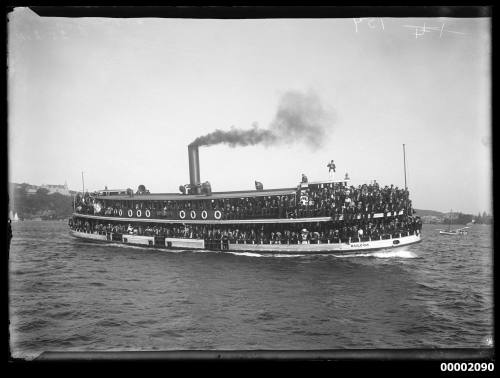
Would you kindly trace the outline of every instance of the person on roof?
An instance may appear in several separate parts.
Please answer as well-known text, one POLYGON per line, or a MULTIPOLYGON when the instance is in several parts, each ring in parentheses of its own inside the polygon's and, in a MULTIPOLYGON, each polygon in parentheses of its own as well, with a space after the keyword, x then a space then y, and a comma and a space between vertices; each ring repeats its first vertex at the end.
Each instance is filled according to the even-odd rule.
POLYGON ((331 160, 329 164, 327 164, 327 166, 329 169, 329 176, 331 180, 334 180, 334 178, 336 167, 334 163, 334 160, 331 160))

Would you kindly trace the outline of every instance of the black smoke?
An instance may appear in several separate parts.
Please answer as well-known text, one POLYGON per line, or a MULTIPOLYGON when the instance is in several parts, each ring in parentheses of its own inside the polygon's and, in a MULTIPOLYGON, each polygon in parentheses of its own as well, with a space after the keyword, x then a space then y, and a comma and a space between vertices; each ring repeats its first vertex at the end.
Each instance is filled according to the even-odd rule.
POLYGON ((219 144, 226 144, 231 147, 261 144, 268 146, 282 144, 303 143, 312 148, 321 147, 329 136, 333 122, 331 112, 324 109, 318 96, 311 92, 306 94, 295 91, 288 91, 281 97, 275 117, 266 130, 254 123, 250 129, 238 129, 233 126, 228 130, 217 129, 207 135, 196 138, 190 145, 203 146, 209 146, 219 144))

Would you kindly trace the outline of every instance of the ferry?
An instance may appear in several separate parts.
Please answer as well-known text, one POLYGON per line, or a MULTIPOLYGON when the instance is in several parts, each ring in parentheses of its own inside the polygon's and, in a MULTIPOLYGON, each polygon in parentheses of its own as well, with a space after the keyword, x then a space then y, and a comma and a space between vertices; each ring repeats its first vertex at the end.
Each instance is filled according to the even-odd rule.
POLYGON ((93 193, 83 192, 74 198, 74 212, 69 220, 70 234, 77 238, 94 242, 113 243, 171 250, 188 250, 282 254, 350 254, 376 250, 405 247, 421 241, 421 220, 414 215, 407 188, 402 189, 392 186, 381 187, 376 182, 355 187, 351 185, 347 172, 344 179, 309 182, 304 175, 296 187, 264 190, 262 184, 256 181, 255 189, 242 191, 212 192, 210 182, 201 183, 198 145, 188 145, 188 154, 190 183, 179 187, 179 193, 149 193, 144 185, 140 185, 135 193, 131 189, 101 190, 93 193))

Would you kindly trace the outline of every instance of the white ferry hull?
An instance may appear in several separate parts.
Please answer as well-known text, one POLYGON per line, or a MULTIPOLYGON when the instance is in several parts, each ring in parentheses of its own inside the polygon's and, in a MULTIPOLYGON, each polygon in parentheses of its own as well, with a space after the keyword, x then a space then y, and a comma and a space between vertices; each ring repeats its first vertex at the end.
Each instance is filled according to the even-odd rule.
POLYGON ((412 235, 388 239, 348 243, 294 244, 254 244, 248 243, 244 244, 230 243, 225 244, 221 243, 206 245, 205 240, 201 239, 167 238, 155 238, 154 236, 122 235, 117 239, 110 234, 104 234, 88 233, 72 230, 69 233, 75 237, 91 241, 114 243, 137 246, 159 248, 170 250, 210 250, 224 252, 250 252, 280 254, 323 254, 327 253, 342 254, 346 254, 376 250, 398 248, 417 243, 421 241, 421 235, 412 235))

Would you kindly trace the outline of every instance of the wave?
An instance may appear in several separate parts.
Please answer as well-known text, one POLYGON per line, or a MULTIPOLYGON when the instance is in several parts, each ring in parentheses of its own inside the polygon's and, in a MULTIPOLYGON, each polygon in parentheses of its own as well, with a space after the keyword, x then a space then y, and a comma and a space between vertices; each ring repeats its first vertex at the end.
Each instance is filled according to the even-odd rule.
POLYGON ((263 254, 247 252, 226 252, 233 255, 243 256, 254 257, 264 257, 264 255, 263 254))
POLYGON ((398 258, 409 259, 418 258, 417 254, 413 252, 405 250, 398 251, 382 251, 362 253, 353 254, 337 255, 332 255, 339 258, 356 257, 364 257, 387 258, 398 258))
POLYGON ((397 258, 406 258, 411 259, 416 258, 419 256, 417 254, 411 251, 403 250, 399 251, 394 251, 380 252, 376 252, 373 254, 375 257, 382 258, 399 257, 397 258))

